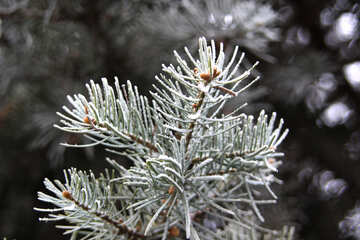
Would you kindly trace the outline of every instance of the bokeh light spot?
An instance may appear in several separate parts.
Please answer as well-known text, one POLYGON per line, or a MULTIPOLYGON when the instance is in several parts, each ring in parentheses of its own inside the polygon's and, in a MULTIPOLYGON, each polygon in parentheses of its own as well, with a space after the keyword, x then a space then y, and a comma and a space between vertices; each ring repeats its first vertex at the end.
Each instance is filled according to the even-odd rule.
POLYGON ((334 103, 324 110, 321 117, 322 120, 327 126, 332 127, 343 124, 348 120, 352 113, 352 111, 347 105, 342 102, 337 102, 335 103, 334 103))
POLYGON ((349 64, 347 64, 343 67, 343 71, 346 79, 354 89, 359 90, 360 90, 360 61, 357 61, 349 64))
POLYGON ((358 19, 355 14, 349 13, 343 13, 336 21, 335 27, 335 31, 337 36, 339 40, 343 41, 347 41, 353 38, 353 37, 356 32, 357 27, 358 23, 358 19))

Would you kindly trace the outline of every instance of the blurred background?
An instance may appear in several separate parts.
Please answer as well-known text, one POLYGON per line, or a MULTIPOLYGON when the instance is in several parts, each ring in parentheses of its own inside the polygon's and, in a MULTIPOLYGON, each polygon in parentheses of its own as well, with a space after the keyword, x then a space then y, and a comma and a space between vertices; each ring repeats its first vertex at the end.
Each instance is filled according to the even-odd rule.
POLYGON ((109 155, 100 147, 88 149, 64 149, 59 142, 81 143, 87 141, 79 136, 63 133, 51 126, 58 121, 55 111, 61 111, 61 106, 67 104, 66 95, 78 93, 86 94, 85 84, 92 78, 98 83, 101 77, 107 77, 110 83, 115 75, 122 81, 132 80, 146 96, 154 81, 154 76, 161 71, 161 64, 173 63, 172 49, 182 53, 183 46, 187 46, 195 52, 198 38, 202 36, 224 43, 225 50, 229 55, 236 44, 246 53, 244 69, 259 60, 260 64, 253 75, 260 75, 261 79, 251 90, 230 102, 229 107, 248 101, 247 112, 255 114, 261 109, 275 111, 283 118, 290 133, 280 149, 286 153, 279 175, 285 184, 275 187, 280 197, 279 204, 266 209, 266 225, 275 228, 287 224, 296 226, 297 239, 360 239, 360 21, 360 6, 358 0, 196 0, 101 0, 74 1, 42 0, 0 0, 0 237, 11 239, 69 239, 51 223, 39 223, 38 219, 43 214, 33 211, 33 207, 50 207, 36 200, 38 191, 44 191, 42 182, 45 177, 63 179, 62 169, 73 166, 79 169, 93 169, 96 173, 108 166, 103 159, 109 155))

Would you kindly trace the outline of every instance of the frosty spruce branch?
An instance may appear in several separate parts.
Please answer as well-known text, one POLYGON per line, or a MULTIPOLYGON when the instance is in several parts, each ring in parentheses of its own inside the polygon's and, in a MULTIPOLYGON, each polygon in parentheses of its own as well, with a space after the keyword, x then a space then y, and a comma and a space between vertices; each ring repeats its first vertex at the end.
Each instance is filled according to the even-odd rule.
POLYGON ((39 200, 56 205, 51 209, 36 209, 50 214, 41 221, 52 221, 65 220, 59 228, 64 229, 64 234, 70 234, 72 239, 224 239, 292 239, 294 230, 285 226, 280 230, 267 229, 260 224, 265 221, 259 206, 276 203, 277 196, 271 189, 273 183, 281 183, 274 175, 281 162, 277 159, 284 155, 276 150, 289 130, 282 130, 283 120, 277 121, 275 112, 269 116, 262 110, 257 118, 240 112, 245 105, 234 107, 232 112, 224 114, 224 107, 228 100, 241 94, 258 79, 246 80, 257 63, 238 76, 237 71, 245 55, 237 56, 237 46, 230 59, 226 61, 222 43, 218 48, 212 40, 209 46, 205 38, 199 38, 198 60, 185 48, 186 60, 174 51, 179 66, 163 66, 163 73, 156 77, 157 83, 151 93, 152 100, 138 93, 138 89, 129 82, 121 85, 116 77, 112 88, 104 77, 101 86, 91 81, 87 86, 89 99, 80 94, 68 98, 74 109, 63 107, 64 113, 57 113, 63 119, 55 127, 67 132, 82 134, 93 142, 87 145, 63 145, 74 147, 89 147, 99 144, 104 145, 108 151, 131 159, 133 164, 128 170, 114 160, 106 159, 113 168, 96 177, 92 172, 80 171, 74 168, 64 171, 65 182, 45 180, 45 186, 53 195, 38 192, 39 200))

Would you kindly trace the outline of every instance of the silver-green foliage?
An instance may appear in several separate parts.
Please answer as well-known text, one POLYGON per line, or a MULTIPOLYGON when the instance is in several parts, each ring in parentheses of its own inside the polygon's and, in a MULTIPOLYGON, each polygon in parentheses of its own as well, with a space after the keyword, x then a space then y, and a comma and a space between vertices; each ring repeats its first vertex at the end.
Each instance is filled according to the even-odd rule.
POLYGON ((89 100, 80 94, 68 98, 74 109, 63 107, 65 113, 57 113, 62 117, 61 125, 54 126, 64 131, 83 134, 94 142, 89 145, 64 145, 75 147, 84 147, 99 144, 106 146, 108 151, 127 156, 133 161, 133 166, 126 169, 114 160, 106 159, 117 170, 117 174, 108 172, 99 178, 95 178, 93 174, 72 169, 65 173, 67 183, 45 180, 45 187, 56 195, 54 197, 39 192, 39 199, 56 205, 57 209, 44 209, 51 214, 43 220, 67 220, 70 224, 62 227, 75 239, 78 234, 86 239, 167 239, 171 236, 175 239, 256 239, 266 235, 268 239, 290 239, 293 231, 283 230, 291 235, 261 227, 258 223, 265 220, 257 206, 264 204, 272 204, 276 202, 276 195, 271 189, 271 183, 280 181, 274 176, 280 163, 277 158, 284 155, 276 150, 288 131, 282 130, 283 120, 276 124, 276 113, 269 116, 262 110, 257 118, 239 112, 243 106, 235 107, 231 113, 223 114, 223 108, 228 100, 240 94, 255 82, 257 78, 246 84, 242 81, 250 76, 252 68, 237 76, 237 70, 245 54, 237 60, 237 47, 228 63, 223 52, 223 45, 219 45, 218 56, 214 40, 209 46, 205 38, 199 38, 199 59, 195 60, 185 47, 185 52, 191 64, 174 51, 179 66, 163 66, 163 73, 156 77, 158 84, 154 86, 155 91, 151 93, 153 100, 139 94, 137 89, 128 82, 122 86, 115 77, 115 88, 111 87, 106 79, 102 79, 102 87, 92 81, 87 86, 90 95, 89 100), (207 223, 211 217, 226 227, 217 226, 212 230, 207 223), (258 194, 261 187, 270 193, 271 199, 266 199, 258 194))

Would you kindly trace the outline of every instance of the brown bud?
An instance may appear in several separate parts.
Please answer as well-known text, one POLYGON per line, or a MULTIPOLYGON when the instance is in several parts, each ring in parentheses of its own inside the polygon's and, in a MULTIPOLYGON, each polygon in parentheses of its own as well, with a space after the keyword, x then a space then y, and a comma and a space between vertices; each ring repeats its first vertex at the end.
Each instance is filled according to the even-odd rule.
POLYGON ((180 231, 176 226, 172 226, 169 230, 169 235, 172 237, 178 237, 180 235, 180 231))
POLYGON ((65 189, 62 193, 62 196, 67 199, 69 200, 73 200, 73 198, 70 192, 66 190, 65 189))
POLYGON ((214 67, 213 72, 213 76, 216 77, 220 74, 220 70, 219 72, 216 67, 214 67))
POLYGON ((203 80, 208 81, 210 80, 210 74, 208 73, 201 73, 200 76, 203 80))
POLYGON ((85 116, 83 120, 84 123, 90 124, 90 120, 88 116, 85 116))
POLYGON ((198 72, 198 68, 194 68, 193 72, 194 70, 194 74, 197 74, 198 72))
POLYGON ((169 187, 168 192, 171 196, 174 192, 175 190, 175 187, 173 185, 169 187))
MULTIPOLYGON (((83 120, 84 123, 90 124, 93 123, 91 124, 96 124, 96 120, 95 119, 91 119, 91 121, 90 123, 90 118, 87 116, 85 116, 83 120)), ((105 126, 101 125, 99 126, 103 127, 105 126)))

